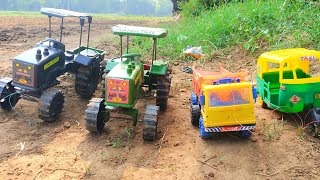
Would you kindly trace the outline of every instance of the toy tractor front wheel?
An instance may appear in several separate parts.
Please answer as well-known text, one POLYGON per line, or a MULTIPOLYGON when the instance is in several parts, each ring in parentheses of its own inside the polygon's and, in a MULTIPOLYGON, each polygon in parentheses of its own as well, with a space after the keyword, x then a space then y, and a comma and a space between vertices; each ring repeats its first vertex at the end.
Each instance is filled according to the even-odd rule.
POLYGON ((169 68, 165 76, 159 76, 157 77, 156 98, 156 105, 159 106, 161 111, 165 111, 167 109, 168 99, 170 91, 171 81, 170 75, 171 71, 170 72, 169 68))
POLYGON ((154 141, 156 138, 157 128, 158 120, 158 116, 159 106, 148 105, 146 108, 146 109, 143 120, 143 139, 147 141, 154 141))
POLYGON ((12 83, 11 79, 5 78, 0 80, 0 107, 4 110, 10 110, 15 106, 19 99, 19 95, 16 93, 14 87, 10 84, 12 83))
POLYGON ((100 66, 92 64, 88 66, 80 65, 76 73, 75 85, 75 89, 77 94, 84 98, 90 98, 93 94, 95 91, 97 87, 97 85, 100 79, 100 66))
POLYGON ((58 90, 53 90, 51 91, 46 91, 41 95, 39 105, 39 118, 45 121, 46 122, 53 122, 57 120, 59 118, 63 108, 64 104, 64 96, 62 91, 58 90))
POLYGON ((88 107, 85 112, 85 125, 87 130, 93 132, 102 132, 104 128, 106 121, 108 121, 110 117, 110 112, 107 112, 105 106, 104 102, 105 102, 103 98, 94 98, 92 99, 91 99, 89 105, 88 103, 88 107))

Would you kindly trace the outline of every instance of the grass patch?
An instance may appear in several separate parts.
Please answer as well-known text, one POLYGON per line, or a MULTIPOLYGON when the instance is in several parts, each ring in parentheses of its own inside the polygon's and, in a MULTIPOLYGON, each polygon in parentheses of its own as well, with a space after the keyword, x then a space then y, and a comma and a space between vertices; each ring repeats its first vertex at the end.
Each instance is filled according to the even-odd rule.
POLYGON ((0 11, 0 16, 25 16, 29 17, 34 16, 38 16, 42 15, 40 13, 40 10, 39 12, 23 11, 0 11))
MULTIPOLYGON (((169 34, 167 38, 160 40, 158 44, 159 54, 175 59, 182 55, 182 49, 189 45, 194 46, 202 46, 204 53, 210 54, 216 49, 230 48, 230 47, 241 44, 243 48, 253 53, 258 50, 264 51, 274 49, 301 47, 320 49, 319 41, 320 33, 319 25, 320 23, 320 6, 308 2, 296 0, 270 0, 266 1, 248 0, 244 3, 230 3, 219 6, 217 9, 205 10, 198 7, 200 3, 196 0, 188 3, 183 7, 183 14, 180 20, 163 26, 169 29, 169 34)), ((151 48, 151 41, 140 38, 136 38, 144 45, 137 48, 138 52, 145 53, 150 52, 151 48)))

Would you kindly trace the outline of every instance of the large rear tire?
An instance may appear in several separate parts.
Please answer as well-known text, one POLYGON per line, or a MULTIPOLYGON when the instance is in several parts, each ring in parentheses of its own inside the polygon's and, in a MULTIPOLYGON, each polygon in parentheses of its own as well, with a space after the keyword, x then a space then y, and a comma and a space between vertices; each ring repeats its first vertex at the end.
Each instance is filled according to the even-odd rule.
POLYGON ((88 66, 80 65, 76 73, 75 85, 75 89, 77 94, 84 98, 91 98, 96 89, 101 77, 100 70, 100 66, 96 65, 92 63, 92 64, 88 66))
POLYGON ((39 118, 45 121, 46 122, 55 122, 60 116, 61 115, 64 104, 64 96, 62 91, 58 90, 53 90, 49 91, 46 91, 41 95, 39 105, 39 118))
POLYGON ((170 92, 171 80, 170 73, 171 75, 171 70, 168 68, 167 72, 165 76, 159 76, 157 77, 156 98, 156 105, 159 106, 161 111, 165 111, 167 108, 169 94, 170 92))

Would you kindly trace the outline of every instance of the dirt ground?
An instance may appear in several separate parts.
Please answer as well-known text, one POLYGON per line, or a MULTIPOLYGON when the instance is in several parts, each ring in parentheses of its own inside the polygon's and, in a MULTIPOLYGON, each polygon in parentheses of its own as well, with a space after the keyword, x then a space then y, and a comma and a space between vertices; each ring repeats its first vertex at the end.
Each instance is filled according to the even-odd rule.
MULTIPOLYGON (((181 66, 190 66, 190 64, 177 61, 173 66, 173 79, 168 108, 166 112, 160 114, 160 121, 158 127, 158 136, 155 142, 145 143, 142 139, 142 112, 139 116, 139 121, 137 127, 132 127, 132 121, 113 118, 106 126, 106 130, 101 134, 88 133, 84 126, 84 112, 89 100, 79 98, 76 94, 74 88, 74 78, 70 73, 60 77, 62 83, 55 88, 64 90, 66 103, 60 120, 54 123, 44 123, 38 118, 37 109, 37 103, 21 100, 12 111, 6 112, 0 109, 0 179, 320 179, 320 145, 319 140, 301 132, 300 122, 297 117, 287 117, 275 112, 263 109, 256 103, 255 115, 257 120, 257 128, 253 135, 250 139, 240 139, 229 134, 220 134, 212 139, 204 140, 200 138, 198 128, 191 125, 189 114, 189 96, 192 91, 191 84, 191 75, 181 71, 181 66)), ((11 76, 11 61, 13 57, 30 48, 47 36, 47 18, 19 17, 1 17, 0 22, 0 76, 11 76)), ((106 50, 106 58, 110 58, 119 54, 115 39, 110 30, 113 25, 124 24, 154 26, 163 23, 152 21, 115 21, 100 19, 94 20, 91 45, 106 50)), ((238 47, 234 47, 232 53, 215 53, 212 57, 213 61, 206 65, 215 69, 218 62, 224 63, 227 69, 247 68, 253 72, 256 60, 238 47)), ((63 41, 69 49, 77 47, 79 27, 77 21, 67 20, 65 34, 63 41)), ((147 103, 154 103, 154 98, 146 97, 137 103, 137 108, 143 112, 147 103)), ((53 30, 58 28, 58 22, 54 21, 53 30)), ((52 34, 57 37, 57 30, 52 34)), ((97 90, 95 96, 101 93, 97 90)))

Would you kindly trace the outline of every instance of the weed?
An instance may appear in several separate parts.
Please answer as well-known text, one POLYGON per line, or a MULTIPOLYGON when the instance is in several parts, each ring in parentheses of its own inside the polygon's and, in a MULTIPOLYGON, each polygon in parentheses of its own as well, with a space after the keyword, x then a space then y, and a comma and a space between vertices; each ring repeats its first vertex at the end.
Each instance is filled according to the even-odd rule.
POLYGON ((107 154, 104 149, 103 149, 101 153, 101 157, 102 161, 106 161, 107 159, 107 154))
POLYGON ((131 129, 128 127, 127 127, 124 129, 127 135, 127 145, 131 144, 130 143, 131 133, 131 129))
POLYGON ((114 139, 112 143, 112 146, 116 148, 119 148, 123 146, 123 144, 120 137, 118 137, 114 139))
POLYGON ((277 138, 278 138, 285 129, 284 128, 285 123, 286 123, 283 119, 283 117, 281 121, 279 121, 275 119, 273 119, 273 122, 268 125, 265 125, 264 123, 264 128, 263 128, 265 132, 266 132, 269 139, 270 140, 277 138))
POLYGON ((85 176, 89 176, 93 173, 91 173, 89 165, 85 164, 84 163, 85 176))

